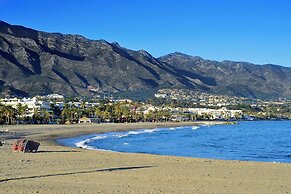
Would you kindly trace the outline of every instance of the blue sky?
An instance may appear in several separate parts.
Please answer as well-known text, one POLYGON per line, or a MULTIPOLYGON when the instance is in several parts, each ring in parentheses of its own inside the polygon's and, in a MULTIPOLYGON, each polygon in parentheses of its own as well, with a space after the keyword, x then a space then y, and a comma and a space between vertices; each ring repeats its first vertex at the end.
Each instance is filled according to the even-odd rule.
POLYGON ((135 50, 144 49, 156 57, 177 51, 196 56, 219 61, 225 60, 246 61, 258 64, 265 64, 269 63, 291 67, 291 1, 287 0, 143 0, 42 0, 0 0, 0 20, 13 24, 21 25, 43 31, 79 34, 91 39, 104 39, 110 42, 117 41, 124 47, 135 50))

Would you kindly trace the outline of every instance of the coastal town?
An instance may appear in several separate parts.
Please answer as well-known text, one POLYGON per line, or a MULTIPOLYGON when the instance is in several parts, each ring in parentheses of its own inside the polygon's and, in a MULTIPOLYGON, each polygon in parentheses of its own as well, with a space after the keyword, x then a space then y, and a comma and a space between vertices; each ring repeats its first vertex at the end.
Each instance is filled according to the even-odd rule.
POLYGON ((235 97, 190 91, 181 89, 163 89, 156 92, 155 98, 144 101, 134 101, 130 99, 113 99, 109 96, 107 96, 92 99, 78 98, 69 98, 59 94, 52 94, 44 96, 37 96, 30 98, 24 98, 8 97, 0 99, 0 124, 50 124, 95 123, 112 123, 143 122, 160 122, 169 121, 174 122, 204 120, 247 120, 262 119, 266 120, 283 119, 291 119, 291 100, 281 99, 270 101, 265 101, 257 99, 251 99, 239 97, 235 97))
POLYGON ((54 0, 40 1, 0 0, 0 194, 22 193, 43 194, 85 194, 89 193, 114 194, 142 194, 146 193, 159 194, 191 193, 198 194, 291 194, 291 37, 291 1, 231 0, 210 1, 196 0, 150 0, 144 1, 120 0, 66 1, 54 0))

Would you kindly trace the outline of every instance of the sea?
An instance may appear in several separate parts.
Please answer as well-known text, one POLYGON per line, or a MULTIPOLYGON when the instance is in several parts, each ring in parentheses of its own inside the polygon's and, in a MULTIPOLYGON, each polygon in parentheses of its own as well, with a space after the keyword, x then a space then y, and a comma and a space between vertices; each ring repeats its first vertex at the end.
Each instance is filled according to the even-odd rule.
POLYGON ((62 145, 74 147, 80 147, 85 149, 133 153, 141 153, 174 156, 228 160, 255 161, 260 162, 291 163, 291 121, 243 121, 236 124, 224 125, 206 125, 166 128, 144 129, 121 132, 111 132, 103 134, 94 134, 66 139, 58 139, 57 142, 62 145))

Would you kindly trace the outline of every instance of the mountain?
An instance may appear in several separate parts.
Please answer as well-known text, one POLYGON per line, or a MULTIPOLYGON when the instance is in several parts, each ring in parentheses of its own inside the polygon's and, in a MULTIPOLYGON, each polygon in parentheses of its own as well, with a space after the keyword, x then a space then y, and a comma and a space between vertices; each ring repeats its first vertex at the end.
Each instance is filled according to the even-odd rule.
POLYGON ((41 95, 56 93, 72 96, 89 96, 94 92, 99 91, 122 92, 132 92, 141 93, 148 90, 155 90, 161 88, 183 88, 232 95, 263 98, 284 97, 291 98, 290 85, 290 68, 271 65, 258 66, 249 63, 225 61, 221 62, 211 61, 178 53, 170 54, 157 59, 145 51, 134 51, 121 47, 117 42, 111 43, 104 40, 91 40, 78 35, 66 35, 58 33, 47 33, 20 26, 10 25, 0 20, 0 91, 2 95, 26 96, 41 95))
POLYGON ((158 60, 176 68, 177 70, 193 82, 207 87, 211 92, 219 94, 265 99, 276 98, 291 98, 291 68, 268 64, 266 65, 257 65, 245 62, 224 61, 220 62, 209 60, 205 60, 200 57, 189 56, 182 53, 177 52, 159 58, 158 60))
POLYGON ((61 93, 67 95, 90 95, 89 88, 115 92, 124 91, 131 91, 156 88, 161 87, 175 87, 191 85, 186 77, 178 73, 172 68, 157 60, 145 51, 133 51, 122 47, 116 43, 109 43, 103 40, 90 40, 78 35, 65 35, 58 33, 46 33, 23 27, 10 25, 4 22, 0 22, 0 85, 2 93, 14 95, 32 95, 54 93, 61 93))

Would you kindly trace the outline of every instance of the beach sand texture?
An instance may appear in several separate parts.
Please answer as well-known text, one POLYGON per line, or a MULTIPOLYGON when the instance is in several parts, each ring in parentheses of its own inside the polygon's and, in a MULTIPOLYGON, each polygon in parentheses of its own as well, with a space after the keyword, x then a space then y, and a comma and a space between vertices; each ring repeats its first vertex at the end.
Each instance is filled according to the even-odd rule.
POLYGON ((0 141, 8 137, 21 135, 27 138, 41 143, 38 153, 19 153, 11 151, 11 144, 16 140, 6 140, 5 144, 0 147, 0 193, 291 193, 291 164, 254 162, 229 161, 163 156, 144 154, 135 154, 86 150, 78 148, 71 148, 58 145, 52 141, 56 138, 70 137, 79 135, 112 131, 146 128, 165 127, 188 125, 193 125, 197 123, 137 123, 133 124, 103 124, 81 125, 30 125, 4 126, 3 130, 7 128, 9 132, 0 133, 0 141))

